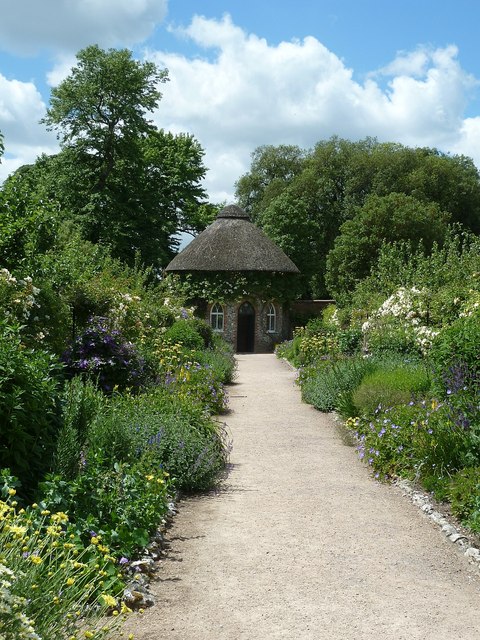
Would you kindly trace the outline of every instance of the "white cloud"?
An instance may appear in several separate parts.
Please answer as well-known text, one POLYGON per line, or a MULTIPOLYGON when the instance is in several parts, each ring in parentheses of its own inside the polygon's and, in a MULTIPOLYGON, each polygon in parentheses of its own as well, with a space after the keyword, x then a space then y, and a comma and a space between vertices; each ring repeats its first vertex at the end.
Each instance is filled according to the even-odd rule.
POLYGON ((45 115, 45 106, 40 94, 33 83, 14 80, 8 80, 0 73, 0 131, 4 134, 5 155, 0 166, 0 183, 10 173, 22 165, 33 162, 37 156, 43 153, 54 153, 57 149, 56 139, 54 135, 46 131, 44 125, 40 125, 39 120, 45 115))
POLYGON ((156 25, 164 20, 167 9, 167 0, 15 0, 2 8, 2 15, 0 23, 0 48, 15 54, 30 55, 46 50, 55 52, 62 51, 75 51, 94 42, 103 47, 123 45, 128 46, 141 42, 151 35, 156 25))
POLYGON ((352 140, 375 135, 381 140, 395 141, 414 146, 435 146, 444 151, 458 151, 476 139, 472 131, 477 125, 464 120, 463 114, 476 81, 462 69, 457 59, 458 51, 453 45, 438 49, 421 48, 411 53, 400 53, 392 63, 361 83, 354 80, 352 70, 313 36, 300 41, 283 42, 272 47, 266 40, 244 32, 226 15, 219 21, 196 16, 188 27, 177 31, 180 36, 190 38, 206 55, 192 58, 160 51, 150 52, 146 56, 169 69, 170 82, 164 89, 164 96, 156 116, 156 124, 168 129, 193 132, 207 151, 206 164, 211 168, 206 183, 211 194, 233 194, 233 182, 249 167, 249 154, 257 145, 288 143, 308 147, 335 134, 352 140), (388 80, 385 87, 375 80, 378 75, 388 80))
POLYGON ((480 167, 480 117, 466 118, 462 124, 458 141, 452 146, 451 151, 454 153, 469 156, 473 159, 477 167, 480 167))
MULTIPOLYGON (((196 16, 188 27, 172 31, 196 45, 198 54, 190 57, 169 52, 149 51, 144 56, 169 69, 170 82, 160 88, 164 96, 154 117, 157 125, 174 132, 188 131, 194 134, 206 151, 205 164, 209 169, 206 186, 213 201, 233 201, 234 181, 249 169, 251 151, 261 144, 296 144, 307 149, 320 140, 336 135, 355 140, 370 136, 414 146, 428 146, 473 157, 480 167, 480 118, 465 118, 464 114, 477 81, 460 67, 456 46, 436 49, 421 47, 410 53, 402 52, 388 65, 359 82, 341 60, 314 37, 271 45, 266 40, 242 30, 226 15, 219 21, 196 16)), ((31 161, 38 149, 56 149, 54 141, 37 122, 42 117, 45 107, 34 84, 8 81, 0 76, 0 129, 5 133, 7 151, 11 153, 0 167, 1 174, 16 162, 31 161)), ((92 20, 105 15, 114 3, 121 23, 129 11, 133 12, 132 24, 138 26, 155 4, 153 0, 90 0, 74 5, 85 14, 88 5, 92 20)), ((68 74, 75 59, 66 51, 47 78, 54 86, 68 74)), ((60 16, 72 15, 72 6, 62 0, 60 16)), ((47 13, 59 3, 46 0, 47 13)), ((0 26, 0 42, 6 24, 3 20, 0 26)), ((17 5, 25 7, 27 0, 18 0, 17 5)), ((111 29, 118 34, 122 30, 114 25, 111 29)), ((155 5, 165 8, 166 0, 155 5)))

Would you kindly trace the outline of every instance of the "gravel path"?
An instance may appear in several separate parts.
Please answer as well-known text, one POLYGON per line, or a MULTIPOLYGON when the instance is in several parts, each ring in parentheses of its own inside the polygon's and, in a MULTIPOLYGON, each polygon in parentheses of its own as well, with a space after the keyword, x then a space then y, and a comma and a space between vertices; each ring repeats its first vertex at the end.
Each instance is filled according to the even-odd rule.
POLYGON ((231 387, 231 412, 226 419, 234 442, 229 475, 219 493, 183 501, 168 535, 171 546, 167 559, 163 561, 153 588, 158 604, 141 616, 134 615, 127 624, 138 640, 353 640, 480 640, 480 574, 420 511, 396 489, 373 481, 351 447, 345 446, 331 418, 302 403, 291 369, 272 355, 240 355, 238 383, 231 387))

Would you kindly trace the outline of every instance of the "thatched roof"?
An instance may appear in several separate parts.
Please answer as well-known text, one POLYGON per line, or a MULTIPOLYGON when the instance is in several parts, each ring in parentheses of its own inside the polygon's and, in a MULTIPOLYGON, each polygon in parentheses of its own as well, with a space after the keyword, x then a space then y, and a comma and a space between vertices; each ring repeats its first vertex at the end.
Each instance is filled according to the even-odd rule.
POLYGON ((239 207, 234 205, 230 205, 223 209, 218 215, 215 221, 196 237, 174 258, 166 268, 168 272, 203 271, 254 271, 288 273, 299 273, 298 269, 286 254, 267 237, 263 231, 250 222, 248 214, 239 207))

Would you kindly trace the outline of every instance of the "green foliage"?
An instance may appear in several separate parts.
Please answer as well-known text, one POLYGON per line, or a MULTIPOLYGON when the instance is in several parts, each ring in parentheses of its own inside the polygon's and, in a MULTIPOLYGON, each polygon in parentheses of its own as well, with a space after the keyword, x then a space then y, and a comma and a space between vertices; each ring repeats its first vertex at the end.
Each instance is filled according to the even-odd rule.
POLYGON ((300 289, 300 282, 298 274, 284 273, 240 272, 197 272, 186 274, 183 278, 179 290, 187 300, 206 300, 210 302, 224 302, 238 299, 245 295, 246 290, 250 294, 264 300, 290 301, 298 297, 300 289))
POLYGON ((81 470, 82 463, 85 459, 85 455, 88 439, 88 431, 96 416, 103 406, 106 400, 104 395, 98 390, 93 381, 80 376, 76 376, 66 382, 62 399, 62 426, 59 432, 55 458, 55 473, 59 475, 66 480, 74 479, 81 470))
POLYGON ((224 384, 230 384, 234 381, 236 373, 236 362, 233 348, 231 344, 226 342, 220 335, 213 334, 211 347, 201 351, 195 352, 192 356, 194 360, 204 367, 209 367, 212 371, 214 379, 224 384))
POLYGON ((476 310, 470 314, 457 319, 449 326, 444 328, 434 341, 430 354, 431 361, 437 373, 437 379, 445 391, 451 376, 445 379, 447 372, 454 373, 454 369, 459 367, 463 368, 462 375, 463 379, 456 382, 457 387, 463 381, 465 385, 478 385, 480 378, 480 365, 478 355, 478 346, 480 342, 480 311, 476 310))
POLYGON ((452 512, 474 531, 480 532, 480 467, 476 466, 463 469, 455 474, 451 479, 449 484, 448 493, 452 508, 452 512))
POLYGON ((359 385, 364 376, 373 371, 377 365, 371 358, 353 357, 331 362, 309 366, 301 373, 300 380, 302 391, 302 397, 305 401, 321 411, 330 411, 348 405, 347 399, 359 385))
POLYGON ((218 473, 225 463, 226 450, 221 431, 207 414, 202 406, 186 393, 182 396, 165 389, 156 389, 137 397, 116 397, 99 413, 91 424, 88 436, 89 448, 86 457, 87 467, 92 458, 95 465, 101 464, 106 468, 111 468, 117 462, 135 463, 139 456, 148 455, 156 465, 160 465, 175 478, 176 488, 184 490, 196 490, 208 488, 214 483, 218 473))
MULTIPOLYGON (((181 344, 183 348, 191 351, 203 349, 205 345, 205 339, 199 332, 198 328, 200 325, 194 320, 179 320, 167 329, 163 335, 163 342, 170 345, 181 344)), ((203 335, 207 335, 206 330, 203 335)), ((203 326, 201 330, 203 331, 203 326)))
POLYGON ((358 387, 353 391, 352 400, 356 410, 354 415, 372 415, 379 405, 385 408, 409 403, 412 399, 424 397, 430 389, 431 383, 430 376, 425 366, 420 363, 404 363, 400 366, 393 366, 389 363, 383 364, 379 362, 377 370, 365 376, 358 387))
POLYGON ((106 611, 118 608, 118 597, 123 585, 117 576, 118 570, 108 548, 92 542, 89 537, 87 543, 82 543, 67 515, 62 512, 50 512, 43 503, 16 512, 16 501, 12 499, 15 492, 11 485, 4 491, 8 497, 0 502, 0 590, 2 602, 0 609, 0 628, 3 638, 11 640, 25 640, 40 637, 45 640, 65 640, 76 636, 80 625, 85 636, 106 639, 112 637, 118 629, 117 618, 106 619, 106 611))
POLYGON ((399 144, 378 142, 369 138, 356 142, 335 138, 317 143, 313 150, 304 152, 292 147, 260 147, 252 156, 251 170, 237 182, 237 197, 242 206, 249 210, 271 238, 281 246, 302 271, 304 292, 315 297, 329 297, 324 280, 326 255, 332 248, 342 223, 353 218, 357 209, 362 207, 369 196, 374 195, 380 198, 396 193, 414 197, 422 206, 435 202, 439 210, 450 213, 452 223, 458 222, 477 233, 480 229, 480 186, 477 170, 472 160, 461 156, 447 156, 434 149, 405 147, 399 144))
POLYGON ((308 321, 305 327, 297 327, 294 331, 293 339, 276 348, 276 354, 280 357, 285 357, 296 367, 313 364, 319 360, 333 359, 343 355, 352 355, 358 352, 361 346, 362 332, 357 328, 342 328, 336 319, 335 310, 333 304, 331 309, 320 318, 314 318, 308 321))
POLYGON ((250 172, 242 176, 236 183, 236 197, 240 206, 249 213, 252 220, 257 220, 260 214, 291 182, 303 169, 306 153, 297 146, 291 145, 264 145, 256 149, 251 155, 252 160, 250 172))
POLYGON ((87 463, 81 473, 73 480, 66 482, 59 476, 50 476, 41 484, 42 502, 50 509, 59 509, 68 513, 73 522, 78 536, 86 543, 94 536, 99 538, 117 557, 124 556, 131 557, 147 545, 149 540, 167 511, 171 490, 167 481, 168 476, 155 465, 145 458, 134 464, 116 462, 111 468, 105 468, 100 453, 96 454, 91 453, 87 463))
POLYGON ((55 449, 60 424, 58 375, 60 367, 55 358, 40 349, 35 350, 25 348, 20 339, 18 328, 9 326, 2 322, 0 326, 0 423, 2 427, 0 433, 0 467, 9 468, 21 481, 24 493, 30 495, 45 472, 51 468, 53 453, 55 449))
POLYGON ((59 223, 59 212, 57 204, 45 199, 35 191, 34 185, 19 170, 7 179, 0 190, 0 263, 3 267, 19 272, 24 276, 31 275, 38 262, 39 255, 48 250, 54 240, 59 223))
POLYGON ((377 259, 383 244, 403 241, 409 243, 413 250, 423 246, 429 252, 435 242, 441 244, 447 232, 448 214, 442 212, 436 203, 425 203, 413 197, 398 193, 391 193, 385 196, 370 195, 363 206, 355 213, 354 217, 343 224, 327 259, 326 284, 333 296, 339 300, 353 290, 358 282, 367 276, 377 259))
POLYGON ((161 97, 158 86, 167 80, 167 71, 158 69, 153 63, 136 61, 129 50, 103 50, 94 44, 77 53, 77 64, 68 77, 52 90, 51 103, 44 121, 50 129, 57 129, 62 145, 60 153, 53 157, 42 157, 31 170, 36 191, 56 202, 81 228, 85 239, 110 247, 111 254, 133 265, 139 256, 143 264, 162 267, 170 260, 179 242, 175 235, 180 231, 195 233, 204 228, 213 217, 216 209, 208 204, 202 183, 206 170, 203 164, 203 149, 191 135, 183 134, 176 135, 156 129, 146 116, 156 108, 161 97))

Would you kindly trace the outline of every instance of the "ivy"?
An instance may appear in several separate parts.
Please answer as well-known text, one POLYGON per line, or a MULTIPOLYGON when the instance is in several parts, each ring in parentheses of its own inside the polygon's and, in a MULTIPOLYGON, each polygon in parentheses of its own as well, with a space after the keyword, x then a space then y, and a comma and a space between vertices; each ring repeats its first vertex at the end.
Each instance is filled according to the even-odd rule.
POLYGON ((200 299, 209 302, 226 302, 240 299, 245 296, 253 296, 265 300, 276 300, 280 302, 286 302, 298 298, 300 291, 300 284, 298 274, 284 273, 260 272, 211 272, 200 271, 187 273, 181 276, 173 277, 172 283, 188 300, 195 300, 200 299))

